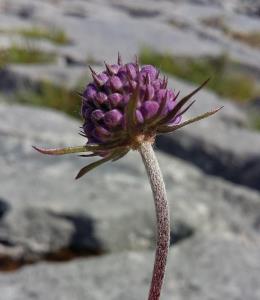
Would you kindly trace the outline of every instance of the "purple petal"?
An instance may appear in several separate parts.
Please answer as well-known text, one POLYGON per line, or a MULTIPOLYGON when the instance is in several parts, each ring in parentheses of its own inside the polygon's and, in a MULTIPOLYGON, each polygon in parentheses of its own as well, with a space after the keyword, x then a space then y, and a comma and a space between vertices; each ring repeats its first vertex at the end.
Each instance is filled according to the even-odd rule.
POLYGON ((116 109, 114 109, 110 111, 106 113, 105 112, 104 120, 105 124, 110 127, 112 128, 117 126, 122 123, 121 122, 123 117, 122 113, 118 110, 116 109))
POLYGON ((116 64, 112 64, 114 65, 111 65, 111 69, 113 70, 114 74, 117 74, 120 68, 120 66, 116 64))
MULTIPOLYGON (((155 98, 155 100, 159 102, 160 103, 165 96, 165 93, 168 91, 165 89, 159 89, 161 90, 157 91, 155 98)), ((168 99, 168 94, 167 97, 168 99)))
POLYGON ((176 102, 172 101, 168 101, 167 103, 167 107, 168 111, 170 111, 176 106, 176 102))
POLYGON ((97 89, 93 84, 89 84, 86 89, 83 93, 83 98, 87 100, 93 100, 95 96, 97 93, 97 89))
POLYGON ((129 63, 129 64, 126 65, 127 73, 132 80, 133 80, 135 79, 137 75, 136 70, 136 68, 134 64, 129 63))
POLYGON ((176 95, 175 94, 171 89, 167 89, 168 93, 167 97, 169 101, 170 100, 173 100, 174 99, 176 95))
POLYGON ((121 67, 117 74, 117 76, 121 79, 119 80, 125 81, 127 78, 127 71, 125 66, 123 67, 121 67))
POLYGON ((91 114, 91 119, 94 121, 100 121, 104 116, 104 112, 102 111, 103 110, 98 109, 94 110, 91 114))
POLYGON ((82 101, 81 112, 81 116, 84 118, 88 118, 91 114, 93 110, 85 101, 82 101))
POLYGON ((160 89, 161 88, 162 80, 158 78, 159 79, 154 80, 152 83, 153 86, 156 91, 160 89))
POLYGON ((96 138, 101 141, 104 142, 111 136, 111 134, 108 130, 101 126, 97 126, 92 132, 93 137, 96 138))
POLYGON ((106 66, 108 73, 112 75, 116 75, 118 72, 120 68, 120 66, 116 64, 111 65, 107 64, 106 65, 106 66))
POLYGON ((106 94, 102 92, 98 92, 95 98, 95 101, 98 105, 102 105, 103 103, 107 102, 107 96, 106 94))
POLYGON ((104 84, 105 83, 107 82, 109 78, 107 74, 104 72, 101 73, 97 76, 99 80, 100 78, 101 82, 102 80, 104 84))
POLYGON ((174 117, 169 123, 168 121, 168 125, 176 125, 180 123, 182 119, 182 116, 176 116, 178 117, 174 117))
POLYGON ((117 93, 112 93, 114 94, 109 95, 108 99, 110 104, 111 104, 112 107, 116 107, 122 102, 123 96, 121 94, 117 93))
POLYGON ((141 70, 141 74, 144 74, 148 73, 151 79, 151 80, 155 80, 156 78, 157 72, 158 72, 156 68, 151 65, 146 65, 142 67, 141 70))
POLYGON ((157 112, 159 107, 159 106, 158 102, 154 101, 148 101, 144 102, 141 108, 141 112, 143 116, 145 119, 153 117, 157 112))
POLYGON ((110 85, 112 90, 118 91, 122 88, 123 84, 121 80, 118 76, 112 76, 110 79, 110 85))

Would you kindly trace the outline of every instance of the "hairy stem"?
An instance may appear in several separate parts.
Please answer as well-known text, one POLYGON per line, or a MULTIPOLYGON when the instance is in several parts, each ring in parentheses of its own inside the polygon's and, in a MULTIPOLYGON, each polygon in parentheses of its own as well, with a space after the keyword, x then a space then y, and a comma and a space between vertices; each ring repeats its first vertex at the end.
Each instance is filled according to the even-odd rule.
POLYGON ((158 162, 157 160, 151 144, 147 142, 141 145, 138 150, 140 153, 148 175, 150 182, 154 198, 156 212, 157 224, 157 242, 155 258, 154 266, 151 284, 149 294, 148 300, 158 300, 160 297, 161 290, 163 282, 166 266, 168 252, 170 239, 170 222, 168 205, 165 186, 158 162))

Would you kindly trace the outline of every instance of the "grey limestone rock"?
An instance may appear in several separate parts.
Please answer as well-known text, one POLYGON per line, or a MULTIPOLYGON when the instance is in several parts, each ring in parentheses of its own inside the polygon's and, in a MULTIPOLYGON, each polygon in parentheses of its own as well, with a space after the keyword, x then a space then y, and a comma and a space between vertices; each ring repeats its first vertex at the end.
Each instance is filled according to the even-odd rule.
POLYGON ((259 153, 260 145, 260 133, 252 131, 242 128, 238 128, 230 126, 213 119, 208 119, 173 134, 160 136, 157 143, 158 148, 166 152, 182 158, 195 164, 207 173, 217 175, 236 183, 260 190, 260 185, 259 179, 260 173, 260 157, 259 153))
MULTIPOLYGON (((34 151, 30 145, 47 146, 81 145, 84 141, 77 133, 79 126, 78 122, 53 111, 2 104, 0 108, 0 178, 1 184, 0 195, 4 209, 0 221, 0 243, 19 249, 20 258, 24 260, 36 260, 66 248, 75 251, 98 252, 117 251, 125 249, 147 249, 154 246, 155 234, 154 230, 155 218, 151 192, 145 172, 137 153, 131 153, 117 163, 109 163, 95 170, 79 181, 72 179, 81 166, 89 162, 85 159, 73 156, 61 157, 47 157, 34 151)), ((164 175, 171 208, 172 224, 172 244, 200 232, 213 232, 255 236, 260 213, 259 193, 237 186, 215 178, 208 178, 198 169, 178 159, 158 153, 159 159, 164 175)), ((14 253, 7 248, 8 253, 14 253)), ((17 259, 17 250, 14 255, 17 259)))
MULTIPOLYGON (((105 299, 110 300, 139 300, 147 297, 152 269, 153 256, 152 252, 124 252, 86 260, 79 259, 63 264, 52 264, 42 263, 27 267, 13 274, 0 274, 0 281, 1 295, 7 300, 24 300, 33 299, 42 300, 46 299, 53 300, 60 299, 67 300, 71 299, 78 300, 84 299, 97 300, 105 299)), ((178 245, 170 251, 166 279, 161 298, 167 300, 173 299, 206 300, 210 299, 215 300, 225 299, 236 300, 258 300, 260 295, 260 272, 259 245, 250 240, 231 237, 221 237, 212 235, 204 237, 198 236, 178 245)))

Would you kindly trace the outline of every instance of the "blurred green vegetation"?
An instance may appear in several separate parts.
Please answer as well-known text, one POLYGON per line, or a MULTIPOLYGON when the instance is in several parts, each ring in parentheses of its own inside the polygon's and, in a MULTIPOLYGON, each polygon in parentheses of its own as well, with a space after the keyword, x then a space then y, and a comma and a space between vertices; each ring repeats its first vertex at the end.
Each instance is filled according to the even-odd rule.
POLYGON ((32 27, 32 28, 17 30, 17 33, 27 38, 34 39, 44 39, 59 45, 65 45, 69 43, 70 41, 67 35, 63 30, 55 28, 53 28, 47 29, 49 28, 32 27))
POLYGON ((43 81, 39 83, 39 88, 36 90, 25 90, 18 92, 15 96, 15 101, 19 103, 32 105, 46 107, 62 111, 73 117, 78 118, 80 117, 81 99, 77 92, 61 86, 53 84, 51 82, 43 81))
POLYGON ((200 84, 206 79, 210 77, 211 79, 207 86, 209 88, 221 96, 233 99, 242 102, 248 101, 254 97, 257 91, 255 80, 247 74, 244 74, 235 70, 235 63, 230 60, 228 56, 224 54, 220 56, 216 57, 191 58, 187 57, 175 57, 170 54, 161 54, 148 49, 143 49, 140 54, 139 57, 142 64, 152 64, 156 66, 164 72, 198 84, 200 84))
POLYGON ((217 16, 215 17, 209 17, 203 18, 199 21, 204 25, 217 29, 218 29, 226 33, 228 33, 230 30, 226 24, 225 20, 225 16, 217 16))
POLYGON ((234 39, 247 44, 253 47, 260 48, 260 31, 255 31, 257 30, 247 32, 239 31, 233 29, 228 27, 225 21, 223 16, 219 16, 215 17, 205 18, 201 20, 201 23, 210 27, 220 30, 233 39, 234 39))
POLYGON ((6 49, 1 49, 0 47, 0 67, 4 67, 6 65, 11 63, 20 64, 47 63, 54 63, 56 60, 56 55, 55 53, 47 52, 42 51, 31 45, 27 44, 24 46, 20 46, 13 44, 15 45, 13 45, 6 49))
POLYGON ((47 40, 55 44, 61 45, 65 45, 71 42, 65 31, 62 30, 54 27, 46 28, 48 27, 38 27, 36 26, 34 27, 19 29, 0 29, 0 33, 9 34, 7 35, 12 35, 16 34, 29 39, 42 39, 47 40))
POLYGON ((253 47, 260 48, 260 31, 244 32, 240 32, 234 31, 230 33, 231 37, 242 42, 247 44, 253 47))
POLYGON ((251 124, 250 124, 252 128, 257 130, 260 131, 260 115, 258 114, 254 114, 253 112, 251 119, 251 124))
MULTIPOLYGON (((211 78, 208 87, 220 95, 245 103, 254 97, 258 91, 254 80, 246 74, 238 72, 238 69, 230 59, 225 55, 212 58, 208 57, 201 58, 175 57, 169 54, 160 54, 148 49, 143 49, 139 55, 141 64, 152 64, 156 66, 164 72, 198 84, 199 84, 209 77, 211 78)), ((83 76, 78 81, 73 90, 67 87, 62 86, 45 81, 39 82, 36 88, 25 89, 16 93, 14 98, 16 102, 32 105, 52 108, 63 112, 76 118, 80 118, 80 114, 81 100, 76 91, 82 91, 82 87, 88 82, 88 76, 83 76)), ((30 47, 22 48, 13 45, 9 50, 0 51, 0 66, 10 62, 23 63, 39 63, 53 62, 56 58, 55 54, 46 53, 30 47)), ((251 123, 253 128, 260 130, 260 118, 252 114, 251 123)))
POLYGON ((188 28, 189 26, 190 25, 186 22, 182 20, 178 19, 178 20, 174 18, 170 18, 172 19, 167 20, 167 23, 172 26, 175 27, 182 29, 188 28))

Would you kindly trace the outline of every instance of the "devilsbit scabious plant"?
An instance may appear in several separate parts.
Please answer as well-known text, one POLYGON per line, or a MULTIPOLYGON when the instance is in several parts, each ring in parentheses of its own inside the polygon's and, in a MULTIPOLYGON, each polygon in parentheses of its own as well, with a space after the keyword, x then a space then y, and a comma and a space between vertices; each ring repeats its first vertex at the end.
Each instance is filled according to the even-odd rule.
POLYGON ((160 76, 160 72, 152 65, 140 66, 137 61, 130 63, 124 64, 119 54, 117 64, 105 64, 106 70, 98 74, 90 67, 93 79, 86 87, 81 95, 82 99, 81 115, 84 121, 80 134, 87 138, 86 144, 82 146, 57 149, 46 149, 34 147, 38 151, 45 154, 57 155, 88 152, 80 156, 99 156, 101 159, 89 164, 80 170, 76 178, 80 178, 94 168, 108 161, 114 161, 124 156, 132 149, 140 151, 150 181, 155 203, 157 219, 157 247, 152 281, 148 300, 155 300, 159 299, 164 276, 169 245, 170 232, 168 207, 165 188, 160 169, 152 148, 156 135, 166 133, 170 133, 180 128, 216 113, 221 107, 182 122, 182 115, 193 105, 195 101, 189 102, 192 96, 200 90, 209 81, 207 80, 200 86, 177 102, 179 94, 167 87, 167 78, 160 76))

